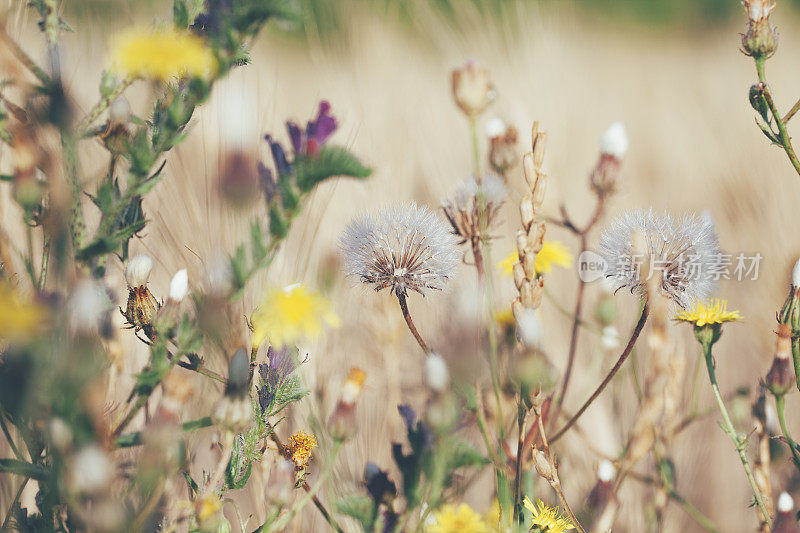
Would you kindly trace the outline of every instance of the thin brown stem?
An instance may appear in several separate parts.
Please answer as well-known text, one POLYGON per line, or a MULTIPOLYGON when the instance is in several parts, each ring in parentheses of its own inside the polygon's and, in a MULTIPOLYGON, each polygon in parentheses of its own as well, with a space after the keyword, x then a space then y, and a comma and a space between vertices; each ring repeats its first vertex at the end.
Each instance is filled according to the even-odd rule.
POLYGON ((483 282, 485 275, 485 271, 482 251, 481 250, 481 240, 479 236, 476 235, 471 238, 471 244, 475 266, 477 271, 479 280, 483 282))
POLYGON ((799 111, 800 111, 800 99, 797 100, 797 101, 790 110, 783 118, 783 120, 784 124, 789 122, 790 119, 799 111))
POLYGON ((516 454, 516 462, 514 486, 514 523, 522 516, 522 496, 521 483, 523 463, 523 451, 525 436, 525 424, 528 412, 525 407, 524 394, 524 388, 521 384, 519 392, 518 414, 517 418, 518 426, 518 438, 516 454))
POLYGON ((558 432, 552 437, 551 442, 558 440, 565 432, 571 428, 588 408, 603 391, 608 384, 613 378, 624 363, 632 350, 648 318, 649 310, 647 303, 645 303, 640 317, 636 325, 628 343, 614 366, 594 392, 582 406, 558 432))
POLYGON ((397 294, 400 307, 404 318, 412 334, 420 346, 426 354, 430 353, 428 346, 422 338, 414 324, 407 305, 406 296, 404 293, 397 294))

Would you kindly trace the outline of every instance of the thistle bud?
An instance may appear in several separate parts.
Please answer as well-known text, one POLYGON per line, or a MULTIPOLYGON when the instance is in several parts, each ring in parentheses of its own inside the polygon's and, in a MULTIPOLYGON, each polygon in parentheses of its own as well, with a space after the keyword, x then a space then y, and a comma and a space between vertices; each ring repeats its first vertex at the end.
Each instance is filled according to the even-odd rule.
POLYGON ((772 530, 773 533, 800 533, 800 527, 798 527, 797 521, 794 511, 794 502, 792 497, 786 492, 782 492, 778 498, 777 507, 777 512, 772 530))
POLYGON ((129 290, 129 295, 126 310, 123 314, 131 326, 138 330, 143 330, 148 337, 152 338, 154 333, 152 326, 155 315, 160 305, 146 286, 153 266, 152 258, 146 255, 138 255, 129 260, 125 270, 125 277, 129 290))
POLYGON ((366 376, 364 371, 356 367, 352 367, 342 389, 341 396, 337 404, 336 408, 329 421, 329 426, 332 437, 336 440, 341 441, 347 440, 353 436, 357 429, 357 423, 355 415, 356 402, 360 396, 366 376))
POLYGON ((170 283, 169 294, 169 300, 175 303, 180 303, 188 293, 188 274, 185 268, 178 271, 173 277, 170 283))
POLYGON ((614 122, 603 134, 600 141, 600 149, 601 155, 610 156, 618 161, 622 160, 628 148, 629 143, 625 126, 620 122, 614 122))
POLYGON ((123 97, 119 97, 109 106, 108 113, 108 120, 103 131, 100 133, 100 137, 109 151, 114 155, 122 154, 128 151, 128 141, 131 133, 128 125, 130 121, 131 108, 129 102, 123 97))
POLYGON ((800 260, 798 260, 793 269, 792 276, 792 280, 789 292, 785 301, 776 318, 780 324, 785 324, 790 326, 793 334, 796 335, 800 332, 800 260))
POLYGON ((755 59, 766 59, 774 53, 778 45, 779 37, 774 27, 770 22, 769 17, 776 4, 771 0, 742 0, 748 19, 747 31, 742 36, 742 50, 746 55, 751 56, 755 59))
POLYGON ((439 355, 434 353, 429 353, 426 358, 426 369, 425 380, 429 388, 436 393, 442 393, 447 389, 449 382, 449 374, 447 365, 443 358, 439 355))
POLYGON ((495 97, 495 90, 489 78, 488 71, 473 60, 469 60, 463 67, 452 71, 452 91, 456 104, 470 119, 474 119, 484 111, 491 103, 495 97))

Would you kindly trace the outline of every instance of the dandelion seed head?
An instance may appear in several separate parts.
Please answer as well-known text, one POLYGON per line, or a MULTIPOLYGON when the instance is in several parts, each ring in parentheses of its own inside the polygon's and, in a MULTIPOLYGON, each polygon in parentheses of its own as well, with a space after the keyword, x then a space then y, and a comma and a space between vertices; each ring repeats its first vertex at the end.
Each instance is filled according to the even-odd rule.
POLYGON ((406 296, 409 289, 424 296, 428 289, 443 290, 448 282, 455 274, 459 259, 459 254, 449 227, 428 209, 411 202, 388 208, 376 215, 365 215, 352 221, 346 228, 340 240, 340 247, 343 258, 343 267, 346 275, 356 277, 363 283, 371 285, 377 290, 388 288, 399 297, 406 296))
MULTIPOLYGON (((477 180, 474 176, 470 176, 460 184, 453 195, 441 204, 444 213, 452 227, 452 233, 458 237, 460 244, 482 237, 481 207, 478 195, 479 189, 477 180)), ((508 194, 507 187, 501 178, 493 175, 488 175, 482 180, 480 188, 484 200, 486 219, 486 228, 491 228, 497 222, 499 211, 508 194)))
POLYGON ((613 479, 616 474, 616 470, 612 462, 608 460, 604 460, 600 462, 597 471, 597 475, 599 480, 603 482, 609 482, 613 479))
POLYGON ((626 288, 641 295, 646 293, 647 279, 640 275, 640 265, 653 276, 660 276, 659 291, 684 309, 697 301, 706 299, 713 293, 722 265, 722 256, 713 224, 707 219, 692 214, 676 217, 667 213, 658 214, 651 210, 636 209, 626 212, 612 221, 601 236, 599 251, 607 263, 606 277, 614 282, 616 290, 626 288), (635 234, 640 236, 645 256, 640 256, 633 251, 635 234))
POLYGON ((502 119, 498 117, 494 117, 487 121, 485 128, 486 133, 489 138, 493 138, 498 137, 502 135, 506 132, 506 125, 502 119))

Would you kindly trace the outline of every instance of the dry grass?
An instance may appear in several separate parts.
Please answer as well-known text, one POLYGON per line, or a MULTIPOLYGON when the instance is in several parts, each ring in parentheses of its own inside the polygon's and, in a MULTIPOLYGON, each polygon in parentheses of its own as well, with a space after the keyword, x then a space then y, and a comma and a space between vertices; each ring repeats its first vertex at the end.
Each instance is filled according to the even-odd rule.
MULTIPOLYGON (((769 366, 773 341, 773 314, 784 298, 790 267, 800 252, 795 220, 800 183, 780 150, 769 146, 754 124, 746 93, 755 76, 751 62, 737 51, 739 26, 672 35, 594 24, 570 11, 542 13, 531 7, 519 7, 517 21, 499 26, 468 15, 461 31, 432 16, 419 19, 420 38, 385 21, 353 12, 347 23, 348 44, 312 43, 306 48, 264 34, 253 51, 253 64, 234 74, 196 116, 191 138, 169 156, 167 177, 144 207, 152 221, 143 239, 132 244, 132 253, 146 252, 158 259, 152 285, 156 294, 165 294, 170 274, 185 265, 192 280, 200 280, 208 259, 245 238, 248 215, 223 212, 215 190, 219 155, 226 148, 217 128, 226 111, 224 94, 251 94, 260 130, 283 133, 282 119, 309 117, 318 98, 330 99, 342 126, 337 136, 376 169, 367 183, 343 181, 321 187, 306 206, 306 221, 296 226, 274 266, 257 280, 240 310, 244 316, 265 284, 304 281, 319 285, 330 272, 338 235, 350 216, 407 197, 434 207, 471 169, 467 124, 450 100, 448 71, 471 55, 489 66, 500 96, 492 111, 525 132, 535 118, 549 132, 546 165, 551 179, 545 209, 552 214, 562 200, 579 221, 592 205, 586 177, 595 160, 599 135, 611 121, 624 121, 632 142, 624 166, 625 182, 609 213, 636 206, 712 212, 726 251, 760 252, 764 257, 758 281, 726 282, 720 291, 747 319, 728 328, 716 352, 722 391, 745 385, 754 388, 769 366)), ((356 288, 336 275, 332 295, 344 327, 307 349, 311 360, 301 369, 315 395, 291 415, 287 427, 314 427, 311 412, 330 413, 350 365, 364 367, 369 377, 358 411, 360 432, 345 448, 326 498, 356 490, 366 459, 389 467, 391 441, 403 439, 396 404, 422 402, 422 357, 388 296, 356 288)), ((747 507, 751 496, 731 443, 715 425, 716 412, 679 437, 674 448, 679 490, 725 531, 753 531, 755 513, 747 507)), ((562 478, 570 498, 579 503, 593 484, 594 448, 612 456, 619 452, 636 411, 628 374, 623 371, 614 386, 620 401, 601 400, 579 424, 592 447, 575 434, 558 444, 562 478)), ((463 335, 475 335, 474 270, 464 266, 457 286, 446 295, 410 301, 424 335, 448 360, 483 364, 477 344, 463 341, 463 335)), ((66 59, 71 94, 81 109, 89 109, 97 96, 96 83, 104 63, 102 42, 129 21, 117 21, 106 28, 68 38, 78 45, 66 59)), ((783 39, 769 73, 783 108, 791 104, 800 80, 792 51, 800 48, 800 36, 791 34, 795 21, 779 11, 777 20, 783 39)), ((583 333, 574 384, 565 408, 575 410, 612 362, 599 360, 595 334, 583 333)), ((557 366, 564 366, 570 322, 548 300, 542 306, 548 353, 557 366)), ((623 508, 617 531, 644 531, 642 504, 652 497, 649 489, 629 480, 622 494, 623 508)), ((263 475, 255 475, 248 488, 235 494, 244 512, 263 518, 263 475)), ((561 271, 547 278, 549 291, 571 308, 576 285, 573 272, 561 271)), ((495 261, 511 249, 518 220, 510 207, 494 251, 495 261)), ((672 504, 664 531, 698 531, 697 526, 672 504)), ((636 302, 629 295, 619 294, 621 332, 633 324, 636 302)), ((478 508, 487 507, 492 481, 485 477, 468 495, 478 508)), ((672 327, 689 357, 689 373, 698 350, 687 329, 672 327)), ((140 368, 146 351, 132 342, 123 374, 140 368)), ((310 508, 292 530, 308 531, 323 527, 310 508)), ((138 87, 131 98, 135 111, 146 114, 147 87, 138 87)), ((511 302, 513 283, 501 280, 497 306, 511 302)), ((790 488, 787 460, 774 476, 776 487, 790 488)), ((575 246, 569 234, 551 226, 547 236, 575 246)), ((0 218, 5 226, 14 213, 4 196, 0 218)), ((516 196, 523 189, 519 167, 510 176, 516 196)), ((701 380, 701 405, 712 405, 707 383, 701 380)), ((209 432, 193 438, 195 450, 207 447, 209 432)), ((118 395, 129 389, 128 378, 121 378, 118 395)), ((34 43, 38 36, 25 31, 23 41, 34 43)), ((646 365, 647 348, 640 348, 640 365, 646 365)), ((791 396, 788 410, 797 412, 797 400, 791 396)), ((205 412, 203 395, 194 411, 205 412)), ((252 147, 266 157, 266 144, 252 147)), ((111 274, 122 279, 119 263, 111 274)), ((211 365, 224 368, 222 356, 211 365)), ((589 287, 590 303, 598 291, 589 287)))

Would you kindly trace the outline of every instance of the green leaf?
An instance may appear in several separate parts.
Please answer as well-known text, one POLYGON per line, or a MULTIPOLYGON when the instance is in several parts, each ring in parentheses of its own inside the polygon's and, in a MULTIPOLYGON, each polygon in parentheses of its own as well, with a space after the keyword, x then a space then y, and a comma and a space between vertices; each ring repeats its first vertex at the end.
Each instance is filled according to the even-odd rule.
POLYGON ((489 460, 473 447, 469 444, 465 442, 457 442, 448 458, 448 465, 450 470, 454 470, 462 467, 471 466, 481 466, 489 463, 489 460))
POLYGON ((353 155, 344 148, 333 146, 323 146, 315 156, 308 156, 296 157, 295 168, 298 186, 303 192, 307 192, 325 179, 335 176, 347 176, 357 178, 366 178, 372 173, 371 169, 365 166, 353 155))
POLYGON ((251 235, 252 247, 251 254, 253 263, 256 264, 260 263, 266 256, 268 250, 265 241, 264 234, 258 220, 252 222, 251 227, 251 235))
POLYGON ((188 8, 187 5, 186 0, 174 0, 173 9, 173 17, 175 26, 180 29, 186 29, 190 24, 188 8))

